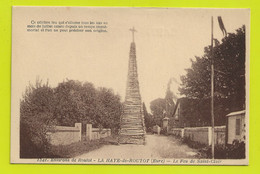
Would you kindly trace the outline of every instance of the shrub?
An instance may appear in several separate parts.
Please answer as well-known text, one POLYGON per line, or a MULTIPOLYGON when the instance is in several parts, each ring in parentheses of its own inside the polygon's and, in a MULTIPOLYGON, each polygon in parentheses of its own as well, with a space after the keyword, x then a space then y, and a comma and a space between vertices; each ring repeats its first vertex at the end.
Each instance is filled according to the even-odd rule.
POLYGON ((54 124, 53 114, 53 108, 54 94, 52 89, 46 84, 42 85, 40 81, 37 81, 35 86, 30 85, 26 90, 20 105, 20 158, 31 158, 44 157, 47 152, 48 154, 49 144, 47 137, 47 132, 51 129, 54 124))
POLYGON ((167 128, 161 128, 160 134, 164 135, 168 135, 167 128))
POLYGON ((188 137, 184 137, 182 140, 182 142, 188 145, 189 147, 197 149, 201 148, 205 148, 203 147, 207 146, 199 142, 193 141, 189 138, 188 137))
MULTIPOLYGON (((225 146, 223 145, 216 145, 214 149, 215 154, 214 155, 215 158, 218 159, 244 159, 245 157, 245 143, 243 142, 239 142, 238 140, 234 140, 233 144, 225 146)), ((202 153, 206 154, 207 159, 212 157, 211 153, 211 146, 208 146, 208 147, 200 149, 199 151, 202 153)))

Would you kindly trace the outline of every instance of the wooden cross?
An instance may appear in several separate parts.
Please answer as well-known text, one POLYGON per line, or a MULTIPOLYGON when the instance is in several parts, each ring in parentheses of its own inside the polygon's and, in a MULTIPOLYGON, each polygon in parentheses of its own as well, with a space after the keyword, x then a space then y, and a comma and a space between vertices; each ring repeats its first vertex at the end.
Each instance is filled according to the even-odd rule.
POLYGON ((134 27, 129 30, 132 32, 133 41, 134 43, 134 32, 137 32, 137 29, 136 31, 134 27))

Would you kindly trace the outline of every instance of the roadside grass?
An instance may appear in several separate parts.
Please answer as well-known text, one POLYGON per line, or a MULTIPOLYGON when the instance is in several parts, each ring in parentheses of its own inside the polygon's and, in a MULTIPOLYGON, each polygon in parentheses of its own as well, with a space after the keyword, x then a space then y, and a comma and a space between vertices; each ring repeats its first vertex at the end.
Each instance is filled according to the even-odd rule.
MULTIPOLYGON (((245 159, 245 144, 244 142, 234 141, 233 144, 229 145, 218 145, 220 144, 215 145, 215 151, 214 155, 215 159, 245 159)), ((189 146, 190 148, 197 149, 198 151, 196 158, 203 159, 207 159, 212 158, 211 150, 211 146, 205 145, 198 142, 192 141, 191 139, 187 138, 179 138, 180 142, 189 146)))
MULTIPOLYGON (((191 159, 196 157, 198 152, 198 151, 192 148, 191 148, 186 144, 182 143, 181 139, 177 138, 173 136, 167 135, 169 136, 163 135, 164 136, 167 138, 168 142, 168 144, 166 145, 164 145, 157 149, 157 150, 162 158, 189 158, 191 159)), ((162 136, 161 134, 160 136, 162 136)), ((159 144, 158 146, 160 146, 159 144)))
POLYGON ((50 156, 55 156, 58 158, 70 158, 86 153, 100 148, 105 145, 112 144, 117 144, 117 137, 108 137, 100 139, 89 141, 83 141, 74 143, 67 145, 50 146, 50 154, 53 154, 50 156))
POLYGON ((195 149, 197 150, 196 154, 197 153, 194 157, 200 159, 210 158, 207 153, 206 154, 205 148, 207 148, 206 146, 198 142, 195 142, 191 140, 188 138, 181 138, 180 136, 170 135, 170 136, 175 138, 179 144, 186 145, 190 148, 195 149))

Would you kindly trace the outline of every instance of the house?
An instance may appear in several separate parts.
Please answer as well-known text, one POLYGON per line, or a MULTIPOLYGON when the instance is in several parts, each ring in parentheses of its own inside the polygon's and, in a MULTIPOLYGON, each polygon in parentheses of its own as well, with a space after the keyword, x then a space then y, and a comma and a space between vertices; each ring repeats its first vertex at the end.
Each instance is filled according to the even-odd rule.
MULTIPOLYGON (((170 127, 180 128, 185 127, 197 127, 210 126, 211 124, 211 102, 210 98, 197 99, 193 98, 188 98, 184 97, 177 100, 172 116, 169 116, 170 119, 169 122, 170 127)), ((216 126, 220 126, 225 125, 226 119, 226 115, 228 114, 229 110, 229 106, 228 104, 230 101, 224 98, 217 98, 219 99, 215 99, 214 110, 215 124, 216 126)))
POLYGON ((204 124, 204 120, 202 120, 201 115, 200 109, 201 107, 199 106, 201 102, 197 99, 183 98, 179 98, 176 103, 175 108, 171 117, 170 116, 169 125, 171 127, 179 128, 186 127, 203 126, 204 124))
POLYGON ((241 111, 233 112, 226 115, 227 119, 227 144, 232 144, 234 140, 243 141, 245 141, 245 125, 246 127, 245 118, 245 110, 243 110, 241 111))
POLYGON ((174 127, 181 127, 185 126, 183 124, 183 120, 180 116, 180 112, 181 106, 180 106, 181 104, 179 99, 178 99, 175 106, 174 113, 173 111, 173 116, 171 122, 172 123, 171 126, 174 127))

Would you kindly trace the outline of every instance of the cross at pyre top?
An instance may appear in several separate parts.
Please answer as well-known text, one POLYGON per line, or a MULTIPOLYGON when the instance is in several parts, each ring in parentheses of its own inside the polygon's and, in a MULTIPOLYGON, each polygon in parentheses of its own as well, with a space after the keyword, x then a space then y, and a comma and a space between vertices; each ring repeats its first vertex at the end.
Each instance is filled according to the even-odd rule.
POLYGON ((133 41, 134 43, 134 32, 137 32, 137 29, 136 31, 134 27, 129 30, 132 32, 133 41))

